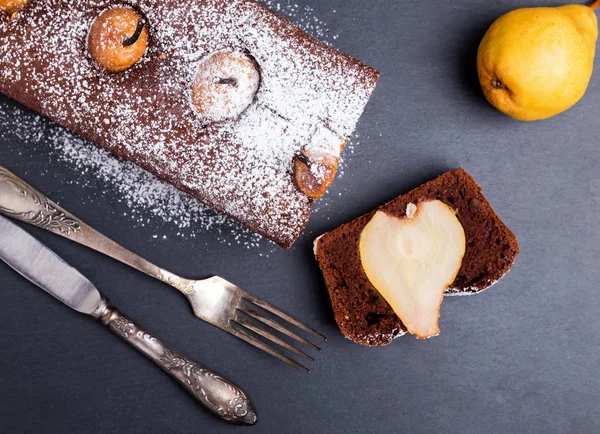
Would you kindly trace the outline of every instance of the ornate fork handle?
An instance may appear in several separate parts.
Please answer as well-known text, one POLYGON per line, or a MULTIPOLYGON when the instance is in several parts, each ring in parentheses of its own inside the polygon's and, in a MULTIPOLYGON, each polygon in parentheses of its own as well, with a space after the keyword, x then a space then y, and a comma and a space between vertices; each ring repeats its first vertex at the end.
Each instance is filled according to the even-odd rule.
POLYGON ((156 338, 152 336, 112 307, 104 300, 103 304, 94 315, 98 319, 112 331, 136 349, 145 355, 177 381, 203 405, 214 414, 227 422, 237 425, 253 425, 257 423, 257 414, 245 392, 234 384, 172 349, 156 338))
POLYGON ((11 217, 18 219, 64 236, 69 237, 81 230, 81 224, 76 218, 70 215, 4 167, 0 165, 0 212, 11 217))
POLYGON ((55 203, 4 167, 0 165, 0 213, 36 226, 77 242, 113 258, 166 283, 185 293, 189 292, 190 282, 153 264, 123 247, 100 233, 55 203))

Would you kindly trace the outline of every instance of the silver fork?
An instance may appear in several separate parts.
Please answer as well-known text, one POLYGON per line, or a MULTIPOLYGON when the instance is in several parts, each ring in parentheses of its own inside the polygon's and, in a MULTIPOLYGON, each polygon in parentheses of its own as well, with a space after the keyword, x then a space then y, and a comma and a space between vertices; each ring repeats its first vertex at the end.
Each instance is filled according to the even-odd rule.
POLYGON ((223 278, 216 276, 203 280, 189 280, 161 268, 128 250, 95 230, 62 208, 2 166, 0 166, 0 213, 44 229, 86 246, 111 257, 170 285, 185 295, 192 306, 195 316, 232 334, 237 337, 296 368, 309 372, 309 369, 283 353, 281 347, 296 355, 314 362, 314 358, 284 340, 273 332, 278 332, 302 344, 320 351, 319 347, 274 319, 282 320, 317 338, 327 340, 324 336, 271 304, 247 292, 223 278), (269 345, 255 335, 265 339, 276 346, 269 345))

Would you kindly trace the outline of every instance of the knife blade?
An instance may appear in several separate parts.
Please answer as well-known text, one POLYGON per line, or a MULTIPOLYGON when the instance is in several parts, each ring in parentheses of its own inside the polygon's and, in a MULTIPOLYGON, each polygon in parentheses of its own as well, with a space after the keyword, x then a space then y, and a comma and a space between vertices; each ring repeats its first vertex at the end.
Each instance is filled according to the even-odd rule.
POLYGON ((0 258, 21 275, 45 291, 76 311, 90 315, 101 306, 102 299, 100 294, 94 285, 74 268, 67 264, 58 256, 36 239, 4 217, 0 217, 0 258))
POLYGON ((137 325, 110 305, 91 282, 42 243, 5 217, 0 216, 0 259, 24 277, 74 310, 91 316, 99 320, 112 331, 159 366, 180 384, 211 412, 226 422, 238 425, 254 425, 258 421, 256 411, 247 394, 240 388, 230 381, 172 349, 137 325))

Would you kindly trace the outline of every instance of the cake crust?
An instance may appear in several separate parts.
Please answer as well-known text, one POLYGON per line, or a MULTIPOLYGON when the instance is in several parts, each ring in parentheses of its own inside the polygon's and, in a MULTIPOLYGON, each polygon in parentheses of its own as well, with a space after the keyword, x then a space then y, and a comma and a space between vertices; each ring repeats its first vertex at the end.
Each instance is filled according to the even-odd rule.
POLYGON ((104 0, 35 0, 13 14, 0 13, 0 91, 23 104, 122 158, 131 161, 283 247, 288 247, 297 239, 309 217, 312 201, 294 186, 292 170, 294 156, 304 148, 328 149, 336 155, 353 130, 374 88, 379 75, 377 71, 313 38, 285 19, 253 0, 135 0, 127 3, 146 18, 149 36, 149 46, 144 56, 131 68, 118 74, 107 73, 90 58, 86 41, 91 24, 102 11, 124 3, 104 0), (251 105, 236 119, 216 122, 198 115, 191 101, 190 86, 202 60, 223 49, 240 50, 252 57, 260 67, 260 86, 251 105))
POLYGON ((320 236, 315 242, 315 255, 325 280, 332 304, 336 321, 342 333, 355 342, 367 346, 386 345, 406 333, 405 327, 389 305, 369 281, 362 267, 358 246, 361 232, 378 209, 398 218, 405 217, 407 205, 430 200, 440 200, 455 210, 465 232, 467 244, 461 268, 455 280, 446 292, 446 296, 475 294, 489 288, 509 271, 519 252, 519 247, 515 236, 499 218, 481 192, 481 188, 469 174, 461 168, 443 174, 437 178, 391 201, 375 210, 320 236))

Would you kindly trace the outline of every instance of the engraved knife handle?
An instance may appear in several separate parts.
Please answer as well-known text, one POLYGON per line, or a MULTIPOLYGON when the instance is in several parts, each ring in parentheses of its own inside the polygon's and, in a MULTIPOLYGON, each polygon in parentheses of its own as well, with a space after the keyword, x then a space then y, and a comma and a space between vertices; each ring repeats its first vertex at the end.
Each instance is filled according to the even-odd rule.
POLYGON ((188 290, 189 281, 173 274, 155 265, 125 248, 97 231, 55 203, 4 167, 0 165, 0 213, 44 229, 69 239, 113 258, 149 275, 169 284, 184 293, 188 290))
POLYGON ((102 304, 93 315, 103 323, 109 329, 133 347, 145 355, 179 383, 212 413, 229 423, 236 425, 255 425, 258 420, 256 411, 247 394, 235 384, 193 361, 184 355, 175 351, 159 340, 149 334, 103 300, 102 304))

